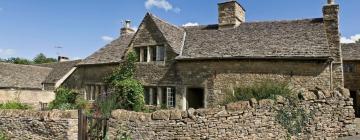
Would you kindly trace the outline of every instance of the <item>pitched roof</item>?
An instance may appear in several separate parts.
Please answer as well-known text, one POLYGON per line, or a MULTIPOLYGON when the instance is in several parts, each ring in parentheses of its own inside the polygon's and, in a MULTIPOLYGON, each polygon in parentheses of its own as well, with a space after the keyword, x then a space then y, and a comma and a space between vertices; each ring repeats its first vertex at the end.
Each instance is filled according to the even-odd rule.
POLYGON ((52 69, 44 67, 28 65, 23 65, 4 63, 0 63, 0 88, 11 88, 32 89, 42 89, 42 83, 46 78, 48 76, 52 69))
POLYGON ((147 13, 147 16, 151 16, 150 17, 154 22, 164 37, 168 42, 168 43, 174 51, 175 53, 180 54, 181 52, 181 48, 183 43, 184 33, 185 33, 184 29, 171 24, 149 13, 147 13))
POLYGON ((80 62, 82 61, 80 60, 76 60, 72 61, 67 61, 54 63, 42 64, 37 66, 52 68, 52 70, 43 82, 44 83, 55 83, 61 79, 63 77, 74 67, 80 62))
POLYGON ((176 58, 178 59, 198 59, 221 58, 235 58, 239 57, 254 58, 285 58, 289 57, 296 58, 296 57, 303 58, 329 57, 330 56, 326 34, 324 27, 323 19, 319 18, 320 19, 310 19, 287 21, 250 22, 242 23, 238 28, 225 29, 219 30, 217 25, 213 25, 192 27, 185 27, 186 33, 186 39, 182 54, 176 58))
POLYGON ((83 65, 102 64, 117 63, 121 61, 126 49, 128 48, 129 43, 131 40, 133 36, 133 34, 124 34, 126 35, 122 35, 118 38, 111 42, 111 43, 100 49, 88 57, 86 58, 81 62, 77 65, 83 65))
POLYGON ((343 57, 343 60, 360 60, 360 43, 351 43, 347 44, 341 44, 343 57))

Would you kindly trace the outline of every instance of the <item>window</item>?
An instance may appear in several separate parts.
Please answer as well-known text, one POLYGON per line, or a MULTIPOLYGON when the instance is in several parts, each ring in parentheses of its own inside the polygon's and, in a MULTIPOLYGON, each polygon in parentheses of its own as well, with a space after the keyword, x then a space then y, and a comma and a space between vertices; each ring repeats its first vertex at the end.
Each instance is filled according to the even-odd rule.
POLYGON ((148 105, 157 105, 157 88, 155 87, 145 87, 145 94, 144 92, 145 96, 144 94, 145 99, 145 103, 148 105))
POLYGON ((94 101, 101 95, 105 95, 107 94, 107 90, 105 85, 87 84, 89 85, 86 85, 85 98, 85 99, 90 101, 94 101))
POLYGON ((344 72, 351 73, 355 72, 355 64, 344 64, 343 68, 344 66, 344 72))
POLYGON ((163 46, 153 46, 147 47, 149 46, 146 46, 142 47, 137 47, 134 49, 138 57, 138 62, 143 62, 160 61, 164 61, 165 59, 165 47, 163 46))
POLYGON ((157 46, 156 49, 157 52, 156 61, 164 61, 165 54, 165 50, 164 46, 157 46))
POLYGON ((156 106, 159 101, 160 104, 158 105, 162 106, 169 107, 167 108, 175 107, 175 99, 176 97, 175 92, 175 88, 171 87, 145 87, 145 91, 144 95, 145 99, 145 103, 148 105, 152 105, 156 106), (159 93, 161 93, 161 100, 160 98, 158 102, 158 90, 160 90, 159 93))
POLYGON ((176 89, 167 87, 166 89, 167 93, 166 91, 167 97, 167 107, 175 107, 175 90, 176 89))

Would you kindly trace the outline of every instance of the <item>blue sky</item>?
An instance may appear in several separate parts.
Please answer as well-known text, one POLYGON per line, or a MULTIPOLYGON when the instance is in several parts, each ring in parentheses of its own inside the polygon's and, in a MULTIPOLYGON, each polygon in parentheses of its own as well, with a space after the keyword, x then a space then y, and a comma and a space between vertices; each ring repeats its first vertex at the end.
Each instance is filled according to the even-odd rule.
MULTIPOLYGON (((138 26, 146 12, 151 12, 159 17, 177 25, 183 25, 187 23, 208 24, 212 24, 217 23, 217 4, 226 0, 0 0, 0 58, 15 57, 33 58, 37 54, 41 52, 49 56, 54 57, 58 54, 67 56, 73 59, 80 58, 84 58, 105 45, 112 39, 119 36, 119 30, 122 26, 121 22, 127 19, 131 20, 134 28, 138 26), (55 47, 60 45, 62 48, 55 47)), ((322 8, 327 0, 237 0, 243 5, 247 11, 246 15, 247 21, 280 20, 286 20, 322 17, 322 8)), ((345 42, 350 42, 355 39, 360 38, 360 19, 358 14, 360 13, 360 0, 337 0, 341 7, 340 22, 341 33, 345 42)))

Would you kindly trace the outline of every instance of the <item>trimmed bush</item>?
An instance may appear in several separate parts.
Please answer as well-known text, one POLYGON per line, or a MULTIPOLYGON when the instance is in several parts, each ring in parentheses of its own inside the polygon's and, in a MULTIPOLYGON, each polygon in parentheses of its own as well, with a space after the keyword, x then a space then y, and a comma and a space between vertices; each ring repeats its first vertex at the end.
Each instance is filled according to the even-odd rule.
POLYGON ((56 95, 55 100, 52 101, 49 105, 49 109, 57 109, 64 110, 81 109, 88 109, 89 107, 89 102, 79 96, 79 94, 75 91, 70 89, 64 88, 59 88, 55 91, 56 95))
POLYGON ((25 110, 30 109, 32 108, 28 105, 15 101, 9 101, 9 102, 2 104, 0 104, 0 109, 16 109, 25 110))
POLYGON ((265 99, 275 99, 276 95, 280 95, 284 97, 291 95, 291 90, 286 82, 279 82, 271 80, 265 80, 265 81, 254 84, 253 85, 236 88, 234 94, 233 93, 229 93, 225 99, 224 104, 228 104, 229 103, 239 101, 247 101, 251 99, 252 98, 254 98, 258 100, 265 99))

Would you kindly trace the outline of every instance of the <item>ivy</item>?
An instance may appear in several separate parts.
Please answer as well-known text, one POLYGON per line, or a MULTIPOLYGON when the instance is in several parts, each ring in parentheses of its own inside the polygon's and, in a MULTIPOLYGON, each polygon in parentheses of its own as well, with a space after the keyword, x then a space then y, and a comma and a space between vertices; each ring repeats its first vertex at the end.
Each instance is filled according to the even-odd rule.
POLYGON ((137 57, 134 52, 129 52, 127 56, 125 61, 121 63, 119 67, 109 76, 106 78, 106 82, 111 87, 109 87, 111 91, 110 95, 103 100, 98 103, 101 113, 108 116, 112 109, 116 109, 117 108, 136 111, 142 111, 145 105, 144 96, 144 90, 142 84, 134 78, 135 68, 135 64, 137 57), (114 103, 113 104, 105 103, 106 102, 114 103))

